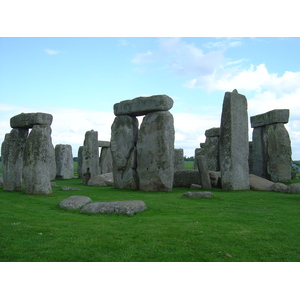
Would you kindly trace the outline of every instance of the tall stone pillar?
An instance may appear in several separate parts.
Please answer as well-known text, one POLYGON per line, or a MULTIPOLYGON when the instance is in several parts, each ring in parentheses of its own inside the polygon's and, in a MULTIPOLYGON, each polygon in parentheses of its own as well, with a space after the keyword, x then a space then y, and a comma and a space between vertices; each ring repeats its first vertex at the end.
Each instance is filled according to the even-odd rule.
POLYGON ((171 191, 173 186, 174 168, 174 122, 172 114, 168 111, 157 111, 159 112, 148 113, 144 118, 140 128, 137 146, 137 169, 139 180, 139 187, 141 190, 152 191, 171 191))
POLYGON ((248 130, 247 100, 245 96, 240 94, 235 90, 232 92, 226 92, 224 97, 222 114, 219 144, 220 165, 222 185, 222 188, 226 190, 242 190, 249 189, 249 167, 248 163, 249 153, 248 130))
POLYGON ((10 191, 20 191, 22 184, 23 156, 26 139, 28 135, 28 128, 16 128, 12 129, 10 133, 6 135, 1 147, 2 166, 3 180, 3 190, 10 191))
POLYGON ((110 173, 113 172, 112 161, 112 157, 110 145, 110 142, 106 141, 99 141, 99 147, 101 147, 100 158, 99 157, 100 174, 110 173))
POLYGON ((56 178, 61 179, 70 179, 74 177, 74 165, 73 160, 72 147, 71 145, 63 144, 59 144, 55 146, 55 150, 56 168, 56 178))
POLYGON ((112 125, 111 130, 111 150, 113 161, 113 174, 115 186, 118 188, 131 189, 138 189, 138 178, 136 170, 137 166, 136 159, 136 146, 138 134, 138 118, 127 115, 122 115, 116 117, 112 125))
POLYGON ((185 169, 184 168, 184 153, 183 149, 174 149, 174 171, 181 170, 185 169))
POLYGON ((85 136, 84 145, 82 151, 82 175, 89 173, 89 177, 91 178, 95 176, 100 174, 99 161, 99 157, 98 136, 98 132, 93 130, 85 132, 85 136))

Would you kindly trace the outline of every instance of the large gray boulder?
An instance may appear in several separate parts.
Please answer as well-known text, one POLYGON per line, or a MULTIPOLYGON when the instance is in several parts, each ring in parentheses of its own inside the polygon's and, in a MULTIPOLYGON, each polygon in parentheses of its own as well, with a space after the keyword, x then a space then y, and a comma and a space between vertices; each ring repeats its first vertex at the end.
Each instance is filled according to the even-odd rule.
POLYGON ((25 144, 28 133, 28 129, 17 128, 19 129, 12 129, 10 133, 6 135, 1 147, 2 168, 3 178, 3 190, 10 191, 21 191, 22 181, 23 157, 25 144))
POLYGON ((87 204, 92 202, 92 200, 88 197, 84 196, 80 196, 74 195, 76 196, 71 196, 68 198, 60 202, 60 208, 64 209, 68 209, 75 210, 80 208, 86 205, 87 204))
POLYGON ((59 144, 55 146, 55 150, 56 170, 56 178, 61 179, 70 179, 74 177, 74 165, 73 160, 72 147, 71 145, 63 144, 59 144))
POLYGON ((114 184, 113 177, 113 173, 111 172, 112 173, 107 173, 99 175, 97 175, 93 177, 88 181, 88 185, 93 186, 113 186, 114 184))
POLYGON ((56 170, 55 153, 51 138, 51 130, 50 126, 44 125, 34 125, 26 141, 24 151, 23 174, 24 189, 25 193, 32 194, 48 194, 52 192, 50 181, 55 178, 56 170))
POLYGON ((138 178, 136 170, 137 166, 137 162, 136 145, 138 134, 138 121, 136 117, 126 116, 119 116, 115 118, 115 119, 111 127, 111 151, 113 162, 113 171, 114 181, 115 187, 119 188, 130 189, 138 189, 138 178))
POLYGON ((287 188, 286 192, 289 193, 293 193, 291 194, 296 193, 300 193, 300 183, 294 183, 290 185, 287 187, 287 188))
POLYGON ((139 131, 137 146, 137 171, 139 179, 139 189, 149 191, 171 191, 173 186, 174 166, 174 138, 175 134, 173 117, 171 113, 167 111, 148 113, 144 118, 139 131))
POLYGON ((83 207, 80 212, 83 213, 88 213, 99 214, 103 213, 112 214, 119 214, 132 215, 137 212, 140 212, 148 208, 147 207, 146 205, 143 201, 139 200, 129 200, 131 201, 127 201, 105 202, 96 202, 88 204, 83 207))
POLYGON ((136 116, 140 116, 145 115, 152 112, 159 111, 167 111, 171 109, 173 105, 173 99, 166 95, 154 95, 147 97, 138 97, 131 100, 127 100, 119 102, 114 105, 114 114, 117 116, 125 115, 136 116))
POLYGON ((287 191, 288 187, 288 186, 282 183, 274 183, 269 189, 269 191, 277 192, 281 192, 282 193, 287 191))
POLYGON ((221 179, 222 183, 222 189, 229 190, 244 190, 249 189, 249 167, 248 163, 249 153, 248 130, 247 100, 245 96, 240 94, 235 90, 232 92, 226 92, 224 97, 221 121, 221 126, 219 142, 220 169, 222 175, 221 179))
POLYGON ((51 114, 38 112, 36 113, 22 113, 11 118, 10 121, 10 126, 13 128, 31 128, 35 125, 49 125, 49 127, 52 123, 53 117, 51 114))

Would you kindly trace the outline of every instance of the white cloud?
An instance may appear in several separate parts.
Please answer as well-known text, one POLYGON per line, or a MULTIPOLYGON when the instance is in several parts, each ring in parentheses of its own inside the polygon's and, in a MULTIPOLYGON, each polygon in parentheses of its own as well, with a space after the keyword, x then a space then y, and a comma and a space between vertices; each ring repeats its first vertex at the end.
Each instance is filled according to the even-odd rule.
POLYGON ((49 55, 56 55, 61 52, 61 51, 49 49, 44 49, 44 52, 49 55))
POLYGON ((131 61, 136 64, 140 64, 152 62, 156 59, 155 58, 154 52, 150 51, 145 52, 147 53, 140 53, 135 56, 131 61))

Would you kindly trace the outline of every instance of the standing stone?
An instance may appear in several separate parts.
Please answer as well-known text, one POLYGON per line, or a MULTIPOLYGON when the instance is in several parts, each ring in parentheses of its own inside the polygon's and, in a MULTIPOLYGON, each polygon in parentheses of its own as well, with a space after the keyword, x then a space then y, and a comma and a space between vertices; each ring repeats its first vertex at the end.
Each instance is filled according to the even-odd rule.
POLYGON ((183 156, 184 152, 183 149, 174 149, 174 171, 181 170, 185 169, 184 168, 184 154, 183 156))
POLYGON ((292 162, 291 155, 291 144, 290 140, 289 135, 283 123, 276 123, 278 124, 270 125, 266 126, 266 133, 268 137, 268 160, 267 165, 268 179, 274 182, 278 182, 287 183, 291 181, 291 166, 292 162))
POLYGON ((74 177, 74 167, 72 151, 72 145, 59 144, 55 146, 55 150, 56 168, 56 178, 61 179, 70 179, 74 177))
POLYGON ((199 155, 197 158, 197 164, 200 177, 200 185, 201 185, 203 189, 211 189, 211 183, 208 166, 207 167, 206 157, 203 155, 199 155))
POLYGON ((99 157, 98 136, 98 132, 93 130, 89 131, 87 131, 85 135, 84 145, 82 151, 82 175, 87 174, 85 173, 90 173, 90 178, 100 174, 99 161, 99 157))
POLYGON ((137 146, 137 169, 139 180, 139 186, 140 190, 153 191, 171 191, 173 186, 174 168, 174 122, 172 114, 167 111, 148 113, 144 118, 140 128, 137 146))
POLYGON ((25 193, 32 194, 48 194, 52 193, 52 190, 50 182, 53 172, 56 168, 54 150, 52 143, 51 136, 51 130, 50 126, 46 125, 34 125, 26 141, 24 151, 23 175, 24 189, 25 193))
POLYGON ((22 183, 23 156, 26 139, 28 135, 28 129, 23 129, 20 128, 16 129, 12 129, 10 133, 5 135, 5 139, 2 144, 1 149, 2 166, 3 180, 3 190, 10 191, 20 191, 22 183))
POLYGON ((83 146, 80 146, 78 150, 78 161, 77 168, 78 178, 83 178, 82 166, 83 158, 83 146))
POLYGON ((212 128, 205 131, 206 140, 205 142, 205 146, 201 152, 201 155, 205 155, 207 164, 209 170, 214 171, 219 171, 220 169, 219 156, 219 144, 220 128, 212 128))
POLYGON ((235 90, 232 92, 226 92, 224 98, 221 122, 220 138, 219 143, 220 166, 222 177, 221 176, 222 183, 222 188, 226 190, 240 190, 249 189, 249 169, 248 160, 249 154, 248 131, 248 124, 247 101, 246 97, 240 94, 235 90))
POLYGON ((195 149, 194 160, 194 164, 193 168, 196 170, 198 170, 197 161, 197 157, 202 154, 203 151, 205 146, 205 143, 201 143, 200 146, 201 144, 201 148, 197 148, 195 149))
POLYGON ((136 170, 137 166, 136 157, 136 146, 138 134, 138 120, 136 117, 126 116, 119 116, 115 118, 113 123, 111 127, 111 151, 113 162, 113 175, 114 179, 115 187, 123 189, 138 189, 138 178, 136 170))
POLYGON ((100 170, 100 174, 103 174, 110 173, 113 171, 112 160, 111 148, 109 147, 102 147, 101 150, 99 161, 100 170))

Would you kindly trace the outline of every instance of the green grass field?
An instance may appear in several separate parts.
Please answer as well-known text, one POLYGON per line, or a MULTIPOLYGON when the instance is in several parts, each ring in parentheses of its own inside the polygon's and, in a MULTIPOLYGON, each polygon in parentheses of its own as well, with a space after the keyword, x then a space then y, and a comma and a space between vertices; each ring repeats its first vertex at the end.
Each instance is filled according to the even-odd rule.
POLYGON ((55 180, 60 187, 54 188, 52 195, 27 195, 21 192, 5 192, 0 186, 0 222, 1 226, 0 239, 0 262, 47 262, 52 261, 79 262, 121 262, 125 261, 136 262, 255 262, 297 262, 300 258, 300 241, 299 236, 300 220, 299 216, 300 196, 293 194, 283 194, 271 192, 243 191, 230 192, 214 189, 212 199, 197 199, 181 197, 189 188, 174 188, 172 192, 150 192, 126 190, 120 190, 113 187, 93 187, 81 185, 77 178, 69 180, 55 180), (64 199, 72 195, 83 195, 91 198, 93 202, 102 201, 143 200, 149 209, 132 216, 112 215, 86 215, 71 211, 61 210, 58 204, 64 199), (59 188, 64 185, 82 188, 82 191, 63 191, 59 188))

